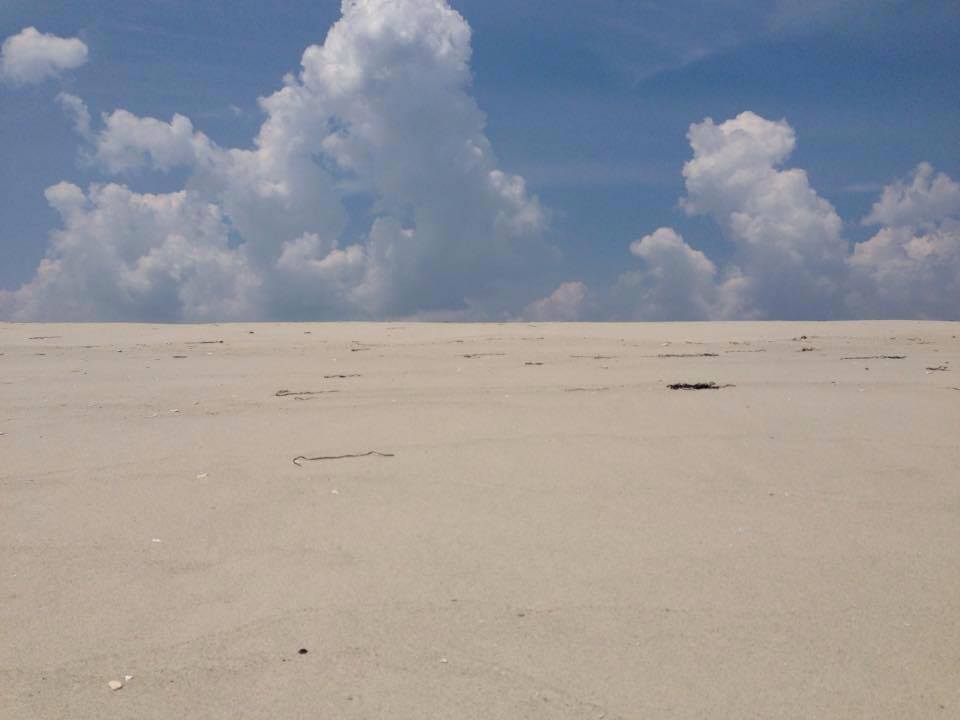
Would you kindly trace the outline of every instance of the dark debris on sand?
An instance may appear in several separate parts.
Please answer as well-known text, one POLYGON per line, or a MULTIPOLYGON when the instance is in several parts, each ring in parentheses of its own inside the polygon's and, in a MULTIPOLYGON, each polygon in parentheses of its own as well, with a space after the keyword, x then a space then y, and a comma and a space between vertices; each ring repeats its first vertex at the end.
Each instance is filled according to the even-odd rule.
POLYGON ((696 383, 677 383, 669 384, 667 387, 672 390, 718 390, 727 387, 735 387, 730 384, 720 385, 714 382, 698 382, 696 383))

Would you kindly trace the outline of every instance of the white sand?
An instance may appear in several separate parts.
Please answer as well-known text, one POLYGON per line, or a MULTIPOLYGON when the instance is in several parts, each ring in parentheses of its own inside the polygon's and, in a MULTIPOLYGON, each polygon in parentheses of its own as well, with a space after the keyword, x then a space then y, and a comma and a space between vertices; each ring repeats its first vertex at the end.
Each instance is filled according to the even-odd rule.
POLYGON ((57 718, 477 718, 960 718, 960 389, 960 323, 873 323, 569 325, 0 325, 0 718, 22 720, 57 718), (369 452, 394 454, 293 465, 293 457, 369 452), (733 383, 723 390, 670 391, 665 384, 686 381, 733 383), (657 358, 657 354, 718 353, 718 357, 657 358), (843 360, 873 355, 906 355, 904 360, 843 360), (276 398, 277 390, 330 392, 276 398), (117 692, 107 685, 133 675, 117 692))

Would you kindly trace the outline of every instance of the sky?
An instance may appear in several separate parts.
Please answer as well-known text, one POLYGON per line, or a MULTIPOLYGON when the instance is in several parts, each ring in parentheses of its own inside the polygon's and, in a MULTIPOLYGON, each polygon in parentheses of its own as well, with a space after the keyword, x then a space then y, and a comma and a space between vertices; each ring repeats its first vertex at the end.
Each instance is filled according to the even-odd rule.
POLYGON ((96 3, 4 0, 0 16, 0 320, 186 321, 384 319, 460 320, 674 320, 895 318, 960 319, 960 7, 954 0, 717 0, 708 4, 684 0, 289 0, 278 4, 249 0, 100 0, 96 3))

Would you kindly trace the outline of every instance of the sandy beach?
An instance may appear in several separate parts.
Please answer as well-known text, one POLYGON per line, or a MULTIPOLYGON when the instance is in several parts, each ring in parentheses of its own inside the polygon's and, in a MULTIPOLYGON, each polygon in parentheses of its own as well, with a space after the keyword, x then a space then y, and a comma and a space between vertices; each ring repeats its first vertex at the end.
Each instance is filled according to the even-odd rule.
POLYGON ((0 718, 14 720, 69 718, 449 718, 487 720, 529 718, 960 718, 960 324, 928 322, 680 324, 418 324, 0 325, 0 718), (670 390, 674 383, 717 383, 717 389, 670 390))

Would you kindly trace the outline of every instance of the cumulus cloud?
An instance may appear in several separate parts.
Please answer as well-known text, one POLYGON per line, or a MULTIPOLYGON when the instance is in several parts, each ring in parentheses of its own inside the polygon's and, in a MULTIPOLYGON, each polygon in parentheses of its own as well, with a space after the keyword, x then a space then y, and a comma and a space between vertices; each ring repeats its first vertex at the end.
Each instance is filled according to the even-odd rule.
POLYGON ((71 120, 78 135, 87 140, 92 139, 91 124, 91 117, 88 108, 82 99, 69 93, 61 92, 55 98, 65 113, 71 120))
POLYGON ((680 205, 690 214, 710 216, 734 249, 729 263, 721 269, 700 252, 690 247, 676 231, 664 227, 630 245, 631 253, 642 261, 642 268, 623 273, 607 295, 611 315, 636 319, 821 319, 848 317, 960 318, 960 185, 925 163, 918 166, 910 179, 889 184, 863 223, 883 226, 873 238, 852 248, 842 235, 843 223, 830 203, 812 190, 805 171, 781 168, 796 146, 795 131, 784 121, 771 121, 747 112, 718 125, 709 119, 691 126, 688 136, 694 156, 683 168, 687 192, 680 205))
POLYGON ((811 188, 806 173, 796 168, 780 169, 797 144, 794 130, 784 121, 770 121, 751 112, 745 112, 719 125, 709 118, 690 127, 688 137, 694 155, 683 167, 687 194, 680 206, 690 215, 709 215, 733 249, 729 264, 720 271, 704 254, 688 246, 676 231, 665 227, 633 244, 630 251, 644 262, 644 268, 621 275, 611 294, 612 303, 629 317, 641 319, 824 319, 836 316, 842 299, 848 246, 842 235, 842 222, 832 206, 811 188))
MULTIPOLYGON (((113 174, 125 174, 131 171, 148 167, 164 172, 183 166, 193 166, 212 151, 212 143, 201 133, 195 133, 191 120, 176 113, 168 124, 155 118, 141 118, 121 109, 103 117, 105 128, 94 137, 96 159, 104 169, 113 174)), ((83 128, 82 109, 68 107, 80 121, 76 122, 79 131, 83 128)))
POLYGON ((186 191, 161 195, 139 194, 117 184, 95 185, 86 192, 71 183, 62 182, 47 189, 47 200, 60 216, 65 227, 53 233, 51 250, 41 264, 32 283, 13 295, 16 302, 15 317, 42 320, 126 320, 132 316, 178 321, 184 308, 196 320, 243 316, 251 310, 244 305, 257 281, 247 268, 243 256, 230 250, 226 226, 219 208, 186 191))
POLYGON ((843 223, 832 206, 811 188, 805 171, 798 169, 778 169, 796 147, 795 133, 785 121, 773 122, 748 111, 718 125, 709 119, 691 126, 688 136, 694 155, 683 168, 688 193, 682 204, 689 214, 707 214, 717 223, 734 248, 732 266, 727 271, 729 281, 721 288, 726 313, 753 318, 826 319, 834 316, 841 291, 848 245, 842 236, 843 223))
POLYGON ((118 184, 94 185, 86 193, 74 184, 62 182, 46 190, 47 200, 62 218, 64 228, 53 233, 51 249, 32 282, 15 294, 17 317, 44 320, 125 320, 132 316, 172 321, 181 318, 181 309, 197 320, 241 316, 250 311, 244 304, 256 282, 241 256, 229 249, 227 228, 219 208, 186 191, 161 195, 137 194, 118 184))
POLYGON ((48 195, 64 221, 35 279, 13 295, 17 317, 121 317, 128 319, 238 317, 284 318, 391 317, 464 312, 484 316, 504 316, 514 304, 521 279, 552 256, 542 239, 547 215, 521 178, 500 169, 484 130, 485 118, 470 95, 470 27, 444 0, 344 0, 342 17, 330 30, 324 43, 306 48, 298 76, 286 76, 282 88, 259 101, 266 117, 250 149, 221 148, 179 114, 169 121, 140 117, 121 109, 105 115, 101 127, 91 130, 85 106, 71 95, 60 98, 79 131, 90 140, 89 154, 97 168, 130 182, 144 172, 186 171, 188 179, 182 191, 168 196, 138 194, 116 184, 95 185, 88 190, 53 188, 48 195), (349 223, 347 205, 365 208, 366 230, 349 223), (207 291, 200 293, 201 277, 209 277, 207 291), (192 231, 186 219, 204 220, 192 231), (102 227, 99 239, 88 229, 102 227))
POLYGON ((716 284, 717 268, 702 252, 692 249, 677 232, 670 228, 661 228, 630 245, 630 252, 643 262, 642 268, 622 274, 613 290, 613 302, 625 319, 642 320, 708 320, 715 312, 718 290, 716 284))
MULTIPOLYGON (((850 249, 834 206, 816 193, 803 169, 785 167, 796 145, 796 133, 785 120, 771 121, 748 111, 719 124, 709 118, 688 128, 692 157, 682 168, 687 192, 679 204, 687 214, 710 217, 731 250, 720 266, 670 228, 661 228, 629 245, 634 265, 602 292, 591 292, 581 281, 566 282, 538 301, 537 273, 557 258, 544 239, 549 217, 521 177, 503 171, 484 132, 485 118, 470 94, 470 27, 444 0, 344 0, 342 16, 321 44, 306 48, 299 71, 259 103, 265 118, 250 147, 222 148, 180 113, 160 120, 117 109, 94 121, 82 99, 62 92, 57 99, 86 145, 85 158, 108 178, 84 189, 67 182, 52 186, 45 196, 62 220, 33 279, 14 292, 0 292, 0 316, 26 320, 159 320, 380 318, 569 320, 603 318, 650 320, 741 319, 825 319, 841 317, 960 317, 960 184, 922 163, 909 178, 888 185, 863 223, 880 226, 874 237, 850 249), (129 188, 146 174, 174 172, 186 182, 177 192, 150 195, 129 188)), ((27 63, 15 38, 32 37, 28 29, 3 46, 3 76, 12 57, 16 83, 51 75, 82 59, 27 63)))
POLYGON ((522 318, 531 321, 549 321, 565 322, 574 321, 583 319, 588 303, 588 293, 586 284, 575 281, 563 283, 548 296, 529 304, 522 313, 522 318))
POLYGON ((911 227, 936 223, 948 217, 960 215, 960 183, 955 182, 943 173, 937 173, 929 163, 921 163, 915 169, 912 177, 909 182, 899 181, 885 187, 879 201, 875 203, 870 213, 862 222, 866 225, 883 225, 899 227, 911 227))
POLYGON ((42 33, 33 27, 27 27, 17 34, 7 38, 0 48, 0 79, 12 85, 23 85, 40 83, 46 79, 59 76, 63 71, 77 68, 87 62, 88 48, 79 38, 63 38, 52 34, 42 33))
POLYGON ((873 225, 885 225, 871 239, 856 245, 849 260, 851 289, 847 302, 850 313, 856 317, 960 319, 960 185, 942 173, 937 174, 929 164, 921 163, 908 181, 896 181, 887 187, 863 223, 873 225))

